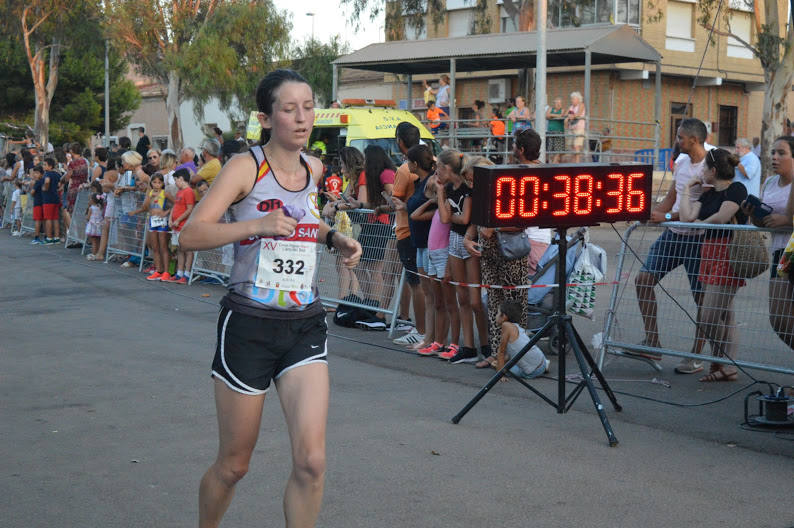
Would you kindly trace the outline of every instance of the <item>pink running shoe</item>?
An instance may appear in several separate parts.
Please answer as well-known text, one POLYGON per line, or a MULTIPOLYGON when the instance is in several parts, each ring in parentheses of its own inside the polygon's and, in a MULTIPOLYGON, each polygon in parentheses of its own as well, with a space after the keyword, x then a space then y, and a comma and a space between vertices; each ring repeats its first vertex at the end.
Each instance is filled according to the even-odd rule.
POLYGON ((451 344, 446 347, 446 349, 438 354, 439 359, 448 360, 455 356, 459 352, 459 348, 457 344, 451 344))
POLYGON ((421 356, 429 357, 438 355, 438 353, 443 351, 444 347, 441 343, 433 342, 432 344, 424 348, 417 350, 417 353, 421 356))

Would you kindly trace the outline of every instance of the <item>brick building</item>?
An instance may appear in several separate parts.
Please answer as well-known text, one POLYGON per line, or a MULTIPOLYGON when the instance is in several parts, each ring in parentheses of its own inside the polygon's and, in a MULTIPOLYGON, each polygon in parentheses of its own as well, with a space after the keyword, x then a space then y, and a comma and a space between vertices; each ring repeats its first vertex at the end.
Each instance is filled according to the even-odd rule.
MULTIPOLYGON (((650 21, 646 0, 591 0, 566 11, 568 4, 557 0, 549 0, 549 27, 560 28, 620 24, 628 24, 649 44, 662 55, 661 147, 672 146, 678 121, 687 116, 697 117, 712 126, 712 143, 731 146, 737 137, 753 138, 760 135, 764 84, 763 72, 759 61, 736 40, 715 34, 714 45, 708 46, 708 31, 697 23, 698 7, 693 1, 663 0, 657 4, 664 16, 658 21, 650 21), (692 86, 705 50, 705 56, 693 93, 692 86)), ((591 100, 587 102, 591 131, 597 132, 609 126, 611 135, 647 138, 648 142, 624 142, 614 145, 626 149, 652 147, 653 125, 623 123, 619 121, 652 122, 654 113, 654 64, 626 63, 593 65, 591 80, 591 100)), ((472 115, 471 105, 477 100, 505 108, 505 99, 519 95, 528 96, 532 108, 532 70, 507 70, 457 73, 455 91, 459 119, 466 119, 472 115)), ((427 46, 433 46, 433 39, 471 35, 477 15, 472 0, 447 0, 444 20, 436 26, 428 16, 423 31, 416 31, 404 19, 386 28, 386 33, 390 40, 427 40, 427 46)), ((547 68, 547 99, 549 103, 559 95, 566 106, 571 91, 583 91, 583 67, 547 68)), ((422 105, 422 80, 437 80, 439 74, 413 75, 412 93, 407 98, 405 78, 383 73, 383 82, 392 84, 392 96, 403 106, 418 110, 422 105)), ((515 22, 506 13, 500 0, 489 0, 487 13, 492 33, 534 29, 534 12, 515 22)), ((755 32, 751 11, 742 0, 732 0, 729 18, 732 31, 748 42, 754 42, 755 32)), ((340 80, 339 97, 345 97, 346 80, 356 74, 343 71, 340 80)), ((779 0, 781 20, 787 19, 787 1, 779 0)), ((726 25, 720 16, 718 28, 726 25)), ((359 80, 357 91, 363 89, 359 80)))

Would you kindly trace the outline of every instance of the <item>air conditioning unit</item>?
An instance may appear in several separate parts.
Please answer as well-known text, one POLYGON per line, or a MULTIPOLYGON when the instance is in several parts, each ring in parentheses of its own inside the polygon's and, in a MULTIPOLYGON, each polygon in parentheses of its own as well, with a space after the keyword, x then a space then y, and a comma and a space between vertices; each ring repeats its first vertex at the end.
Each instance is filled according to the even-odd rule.
POLYGON ((488 102, 492 104, 504 103, 506 101, 508 92, 507 88, 508 86, 508 79, 504 78, 497 79, 488 79, 488 102))

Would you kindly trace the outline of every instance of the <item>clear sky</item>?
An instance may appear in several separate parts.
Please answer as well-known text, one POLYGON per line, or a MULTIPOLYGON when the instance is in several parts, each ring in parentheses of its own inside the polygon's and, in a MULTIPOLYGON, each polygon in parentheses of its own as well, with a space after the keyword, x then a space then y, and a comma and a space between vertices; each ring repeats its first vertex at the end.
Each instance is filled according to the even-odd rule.
POLYGON ((274 0, 274 4, 280 9, 286 10, 292 14, 292 40, 299 42, 312 37, 312 19, 314 19, 314 38, 326 43, 332 35, 339 34, 349 45, 352 52, 369 44, 384 41, 383 15, 378 19, 373 21, 365 14, 358 30, 355 29, 355 24, 349 20, 350 7, 343 8, 338 0, 274 0), (307 16, 307 13, 314 13, 314 16, 307 16))

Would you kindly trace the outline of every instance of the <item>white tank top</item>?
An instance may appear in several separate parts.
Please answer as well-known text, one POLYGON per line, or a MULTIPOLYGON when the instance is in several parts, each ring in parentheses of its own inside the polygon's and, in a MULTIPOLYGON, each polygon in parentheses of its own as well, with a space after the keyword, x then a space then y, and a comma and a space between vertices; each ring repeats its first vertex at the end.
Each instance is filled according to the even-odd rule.
POLYGON ((301 191, 290 191, 281 186, 268 163, 261 146, 253 146, 250 151, 257 165, 257 178, 251 192, 241 200, 231 205, 228 211, 231 222, 244 221, 266 216, 271 211, 286 207, 293 213, 297 210, 299 214, 294 214, 299 223, 292 235, 282 239, 270 237, 254 237, 234 243, 234 263, 232 267, 228 289, 233 310, 243 304, 245 308, 270 312, 291 312, 295 315, 308 309, 319 298, 316 278, 317 268, 317 242, 320 214, 317 204, 317 190, 313 180, 310 165, 305 156, 301 153, 301 161, 307 170, 307 184, 301 191))

